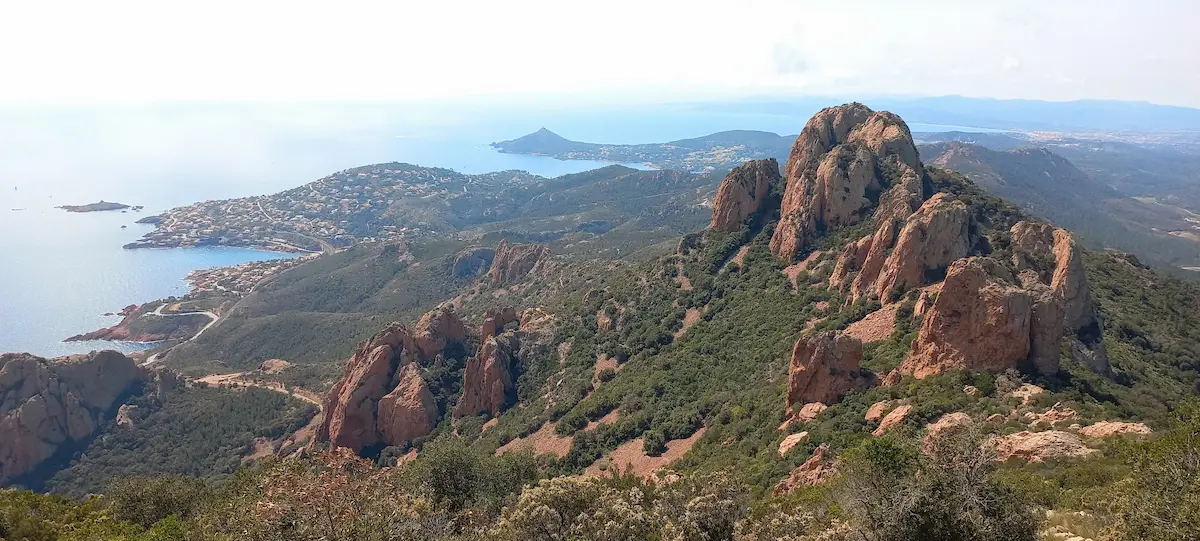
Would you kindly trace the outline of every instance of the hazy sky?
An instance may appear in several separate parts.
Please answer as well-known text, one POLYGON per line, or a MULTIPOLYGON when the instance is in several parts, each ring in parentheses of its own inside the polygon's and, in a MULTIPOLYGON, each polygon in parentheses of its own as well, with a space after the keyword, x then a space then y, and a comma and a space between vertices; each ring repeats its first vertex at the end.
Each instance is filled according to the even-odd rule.
POLYGON ((1089 1, 882 0, 874 1, 735 0, 476 1, 264 1, 17 0, 0 2, 0 102, 128 102, 198 100, 406 100, 514 95, 607 100, 668 100, 792 93, 847 96, 909 94, 1069 99, 1105 98, 1200 106, 1200 2, 1195 0, 1089 1))

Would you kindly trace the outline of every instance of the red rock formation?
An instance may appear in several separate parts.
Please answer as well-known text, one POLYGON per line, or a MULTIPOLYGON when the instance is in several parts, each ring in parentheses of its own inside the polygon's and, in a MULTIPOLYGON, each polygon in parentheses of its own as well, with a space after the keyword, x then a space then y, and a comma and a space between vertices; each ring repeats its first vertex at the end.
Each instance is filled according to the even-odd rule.
POLYGON ((65 444, 85 440, 114 415, 118 399, 149 378, 148 371, 137 366, 133 360, 115 351, 102 351, 48 360, 28 354, 0 354, 0 485, 32 471, 65 444))
POLYGON ((939 277, 952 262, 967 255, 970 245, 969 236, 970 216, 964 203, 947 194, 939 193, 928 200, 915 212, 906 219, 895 238, 890 235, 891 226, 885 225, 877 232, 861 272, 851 287, 854 298, 875 295, 886 304, 907 290, 925 285, 931 273, 939 277))
POLYGON ((1018 459, 1030 462, 1042 462, 1049 457, 1058 459, 1086 457, 1099 451, 1085 446, 1079 436, 1068 432, 1051 430, 1040 432, 1021 432, 1007 435, 996 438, 991 442, 995 449, 999 461, 1018 459))
POLYGON ((902 423, 908 414, 912 409, 912 405, 905 404, 895 408, 882 418, 878 427, 872 433, 873 436, 881 436, 889 430, 902 423))
POLYGON ((516 361, 519 344, 516 335, 511 333, 491 337, 483 342, 479 353, 468 361, 464 374, 463 393, 454 410, 454 416, 458 418, 477 415, 484 413, 499 414, 507 404, 510 396, 515 390, 514 366, 516 361))
POLYGON ((547 246, 538 244, 510 244, 505 240, 501 240, 495 251, 491 265, 488 271, 488 279, 494 286, 518 281, 527 275, 549 264, 550 260, 550 251, 547 246))
POLYGON ((451 343, 463 343, 467 337, 466 327, 452 307, 441 307, 424 314, 418 321, 413 329, 415 342, 422 358, 431 359, 451 343))
POLYGON ((861 104, 854 103, 822 110, 809 120, 794 144, 786 166, 786 188, 781 208, 781 219, 771 240, 771 251, 789 261, 820 229, 833 230, 858 222, 862 211, 879 202, 871 200, 872 194, 887 192, 883 202, 889 216, 896 214, 907 215, 902 206, 921 200, 919 183, 923 170, 908 128, 898 116, 885 112, 874 112, 861 104), (900 172, 898 176, 883 174, 884 169, 900 172), (889 190, 895 185, 904 186, 897 190, 889 190))
POLYGON ((996 372, 1021 366, 1029 359, 1031 348, 1031 329, 1034 301, 1030 292, 1016 285, 1010 272, 991 258, 972 257, 958 260, 950 267, 937 299, 927 313, 911 352, 898 368, 898 372, 920 378, 954 369, 986 370, 996 372))
POLYGON ((480 338, 481 346, 503 329, 507 324, 519 321, 519 316, 516 310, 510 307, 499 309, 491 309, 487 311, 480 329, 480 338))
POLYGON ((1037 272, 1041 281, 1048 283, 1050 290, 1062 300, 1061 325, 1072 339, 1072 353, 1076 359, 1098 373, 1106 373, 1110 371, 1107 355, 1101 336, 1102 321, 1093 299, 1083 263, 1081 251, 1071 233, 1063 229, 1056 229, 1045 223, 1022 221, 1010 228, 1013 250, 1013 264, 1019 269, 1028 269, 1037 272))
POLYGON ((760 212, 770 189, 771 184, 779 181, 781 177, 777 161, 773 158, 749 161, 731 170, 719 187, 714 202, 714 210, 710 226, 714 230, 725 232, 737 231, 746 219, 760 212))
POLYGON ((419 374, 413 379, 420 351, 408 330, 402 325, 393 323, 369 339, 360 343, 349 360, 343 376, 330 390, 324 402, 325 419, 318 432, 318 440, 331 442, 335 446, 346 447, 360 453, 364 447, 380 444, 395 445, 430 432, 437 414, 436 407, 429 409, 433 400, 419 374), (402 436, 407 440, 393 439, 402 436), (412 425, 400 425, 412 421, 412 425))
POLYGON ((398 444, 426 435, 432 431, 438 419, 438 409, 432 394, 422 377, 418 366, 414 363, 410 363, 401 368, 396 387, 378 401, 378 426, 382 441, 392 444, 398 444))
POLYGON ((812 336, 802 336, 795 344, 790 363, 788 389, 785 405, 789 413, 794 406, 815 402, 834 404, 846 391, 863 386, 866 382, 860 371, 859 365, 862 355, 862 344, 858 339, 828 331, 812 336))
POLYGON ((804 486, 815 486, 827 482, 837 475, 838 471, 836 463, 829 452, 827 444, 821 444, 803 464, 792 471, 789 476, 776 485, 773 491, 775 495, 789 494, 798 488, 804 486))

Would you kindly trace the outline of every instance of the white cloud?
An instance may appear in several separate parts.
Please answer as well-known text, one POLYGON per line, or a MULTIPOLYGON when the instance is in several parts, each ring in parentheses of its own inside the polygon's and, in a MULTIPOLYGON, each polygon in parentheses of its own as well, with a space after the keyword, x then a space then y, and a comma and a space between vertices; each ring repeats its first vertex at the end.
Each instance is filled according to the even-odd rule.
POLYGON ((1200 7, 1187 0, 1157 0, 1154 10, 1119 0, 1018 1, 1001 3, 943 0, 824 2, 801 0, 751 0, 737 3, 713 0, 613 0, 599 4, 541 0, 420 2, 416 1, 346 0, 338 2, 226 0, 186 3, 143 0, 44 0, 36 2, 4 2, 0 10, 0 102, 130 102, 192 100, 420 100, 545 95, 565 100, 702 98, 783 91, 834 94, 955 94, 1054 99, 1099 98, 1138 99, 1200 106, 1200 39, 1192 26, 1200 19, 1200 7), (1132 46, 1124 37, 1154 35, 1132 46))

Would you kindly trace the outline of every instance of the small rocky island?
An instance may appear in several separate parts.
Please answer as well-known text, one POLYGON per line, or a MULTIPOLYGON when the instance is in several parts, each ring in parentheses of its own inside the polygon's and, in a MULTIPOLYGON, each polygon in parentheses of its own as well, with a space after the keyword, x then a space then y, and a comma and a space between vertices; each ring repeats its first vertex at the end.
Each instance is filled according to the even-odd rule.
POLYGON ((141 211, 143 206, 132 206, 115 202, 107 202, 102 200, 98 202, 84 205, 66 205, 55 207, 70 212, 82 213, 131 209, 135 211, 141 211))

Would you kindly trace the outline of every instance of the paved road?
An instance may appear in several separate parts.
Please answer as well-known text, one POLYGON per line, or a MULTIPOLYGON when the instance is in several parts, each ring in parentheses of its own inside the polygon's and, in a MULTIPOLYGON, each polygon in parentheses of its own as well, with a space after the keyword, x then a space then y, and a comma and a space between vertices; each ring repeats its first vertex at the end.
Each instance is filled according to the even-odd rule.
MULTIPOLYGON (((188 340, 194 339, 198 337, 204 332, 217 323, 219 317, 216 313, 209 311, 169 313, 163 313, 162 310, 168 305, 165 303, 158 307, 155 311, 148 315, 152 315, 163 317, 174 317, 201 314, 210 318, 210 322, 207 324, 188 340)), ((157 353, 148 358, 144 364, 146 367, 160 361, 159 354, 157 353)))

